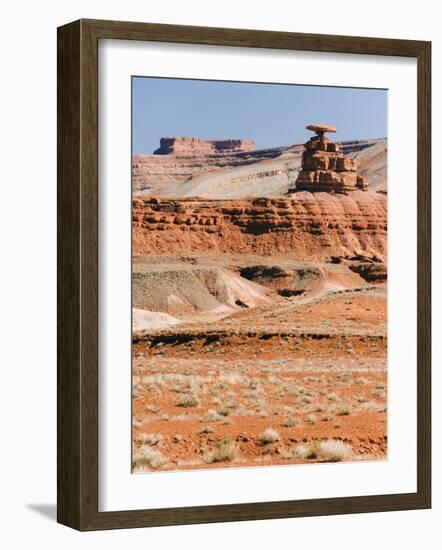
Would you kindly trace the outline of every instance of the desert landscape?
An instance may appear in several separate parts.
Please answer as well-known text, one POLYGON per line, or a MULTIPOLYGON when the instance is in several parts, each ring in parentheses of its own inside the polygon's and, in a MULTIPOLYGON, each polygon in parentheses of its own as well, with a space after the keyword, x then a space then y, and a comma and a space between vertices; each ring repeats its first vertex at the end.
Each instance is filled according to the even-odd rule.
POLYGON ((133 155, 132 173, 133 323, 132 368, 133 392, 133 472, 140 472, 385 459, 387 455, 387 139, 334 142, 329 137, 336 129, 319 123, 306 127, 314 134, 306 143, 258 150, 250 139, 205 140, 194 137, 164 137, 153 154, 133 155))

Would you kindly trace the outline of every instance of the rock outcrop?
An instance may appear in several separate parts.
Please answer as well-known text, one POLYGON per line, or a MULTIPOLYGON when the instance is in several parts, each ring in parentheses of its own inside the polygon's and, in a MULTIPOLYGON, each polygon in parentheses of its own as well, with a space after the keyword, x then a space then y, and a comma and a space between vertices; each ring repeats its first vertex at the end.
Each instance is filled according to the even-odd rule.
POLYGON ((212 140, 206 140, 195 137, 164 137, 160 139, 160 147, 154 151, 154 154, 159 155, 182 154, 221 154, 243 152, 250 151, 256 149, 256 145, 253 141, 240 139, 212 140))
POLYGON ((133 198, 133 254, 220 253, 236 253, 270 255, 279 255, 312 261, 329 261, 332 256, 345 256, 355 254, 373 255, 385 257, 387 245, 387 199, 385 195, 371 191, 366 192, 356 191, 347 195, 338 194, 298 192, 287 198, 259 198, 248 200, 205 200, 199 199, 163 200, 139 196, 133 198))
POLYGON ((334 127, 321 124, 315 124, 305 127, 314 132, 315 136, 305 143, 305 150, 302 155, 301 169, 297 177, 295 190, 306 190, 312 192, 322 191, 343 193, 359 189, 366 190, 368 186, 366 180, 361 176, 357 174, 357 165, 355 160, 343 154, 340 150, 339 144, 331 142, 324 134, 337 131, 334 127))

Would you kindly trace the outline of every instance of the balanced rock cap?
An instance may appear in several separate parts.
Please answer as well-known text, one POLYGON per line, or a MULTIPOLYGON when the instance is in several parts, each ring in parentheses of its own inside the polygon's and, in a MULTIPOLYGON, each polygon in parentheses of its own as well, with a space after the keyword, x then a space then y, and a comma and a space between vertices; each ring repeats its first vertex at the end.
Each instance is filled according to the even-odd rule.
POLYGON ((328 132, 336 132, 336 128, 335 127, 323 124, 312 124, 306 126, 306 129, 310 130, 314 132, 319 132, 323 133, 328 132))

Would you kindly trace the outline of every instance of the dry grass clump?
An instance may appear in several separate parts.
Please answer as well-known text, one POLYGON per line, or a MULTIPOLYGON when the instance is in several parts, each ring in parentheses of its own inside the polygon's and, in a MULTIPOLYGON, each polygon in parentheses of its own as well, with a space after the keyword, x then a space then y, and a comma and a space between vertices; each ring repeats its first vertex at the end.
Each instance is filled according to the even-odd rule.
POLYGON ((347 416, 351 414, 352 410, 350 406, 344 406, 338 410, 337 413, 338 416, 347 416))
POLYGON ((136 417, 135 416, 132 420, 132 426, 136 428, 141 426, 142 424, 142 420, 136 417))
POLYGON ((142 446, 134 456, 134 468, 139 469, 146 466, 150 468, 156 469, 166 464, 166 459, 162 453, 156 449, 149 446, 142 446))
POLYGON ((163 437, 159 434, 149 434, 142 432, 144 433, 141 433, 135 438, 139 443, 143 445, 154 446, 156 445, 163 440, 163 437))
POLYGON ((300 402, 306 404, 311 404, 313 400, 312 399, 312 398, 306 395, 305 395, 301 397, 300 402))
POLYGON ((260 439, 261 443, 264 444, 268 444, 273 443, 279 440, 279 434, 274 429, 270 428, 268 428, 262 435, 260 439))
POLYGON ((209 409, 206 414, 206 421, 209 422, 218 422, 218 421, 221 417, 215 410, 211 409, 209 409))
POLYGON ((228 407, 226 406, 222 406, 217 412, 218 415, 223 416, 225 417, 230 415, 231 411, 232 410, 228 407))
POLYGON ((258 378, 253 378, 249 380, 248 387, 251 389, 256 390, 259 388, 260 384, 260 382, 258 378))
POLYGON ((283 425, 285 427, 292 427, 297 426, 301 424, 301 420, 299 418, 295 417, 288 417, 284 420, 283 425))
POLYGON ((244 382, 244 378, 240 373, 236 372, 233 372, 229 373, 222 373, 219 377, 219 382, 224 385, 226 384, 233 385, 240 384, 244 382))
POLYGON ((238 452, 238 448, 237 444, 232 438, 227 438, 222 440, 218 443, 217 447, 209 453, 204 456, 204 461, 208 464, 216 462, 220 462, 231 461, 235 459, 238 452))
POLYGON ((204 426, 199 432, 200 436, 202 434, 209 434, 214 432, 214 430, 213 428, 209 426, 204 426))
POLYGON ((340 440, 329 439, 320 442, 318 448, 318 456, 323 460, 331 462, 335 462, 349 459, 353 453, 352 449, 350 445, 340 440))
POLYGON ((180 407, 186 408, 195 407, 199 406, 199 401, 195 396, 191 395, 183 395, 177 403, 177 406, 180 407))
POLYGON ((356 400, 357 400, 358 403, 364 403, 368 402, 368 398, 365 396, 358 396, 356 400))
POLYGON ((351 446, 344 442, 338 439, 328 439, 308 445, 301 445, 295 448, 296 455, 300 458, 312 460, 317 460, 327 462, 337 462, 347 460, 352 457, 353 453, 351 446))

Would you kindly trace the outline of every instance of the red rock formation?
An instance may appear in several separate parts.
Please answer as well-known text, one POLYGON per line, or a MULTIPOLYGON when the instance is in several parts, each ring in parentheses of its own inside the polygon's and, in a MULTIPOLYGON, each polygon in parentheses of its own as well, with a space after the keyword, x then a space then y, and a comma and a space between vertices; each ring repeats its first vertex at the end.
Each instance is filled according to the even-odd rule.
POLYGON ((372 262, 364 262, 360 263, 350 264, 349 267, 351 270, 357 273, 368 282, 382 282, 387 280, 387 265, 382 262, 378 263, 372 262))
POLYGON ((319 191, 334 192, 342 192, 353 191, 357 189, 366 190, 368 186, 366 180, 361 176, 357 174, 357 166, 355 161, 341 153, 339 144, 330 142, 325 136, 325 132, 336 132, 334 127, 323 125, 310 125, 306 128, 313 131, 317 134, 304 144, 305 150, 302 156, 302 167, 296 181, 296 190, 307 190, 311 192, 319 191))
POLYGON ((250 140, 235 139, 217 140, 205 140, 195 137, 164 137, 160 139, 160 147, 153 152, 157 155, 182 154, 221 154, 250 151, 256 149, 256 144, 250 140))
MULTIPOLYGON (((219 172, 256 164, 267 160, 278 159, 290 166, 298 163, 304 148, 301 144, 288 147, 281 147, 237 152, 209 153, 205 151, 195 150, 185 153, 145 155, 134 155, 132 163, 132 182, 134 195, 141 193, 152 196, 171 196, 178 197, 182 196, 177 188, 174 195, 167 194, 168 186, 178 184, 203 174, 214 174, 219 172)), ((370 147, 380 140, 367 140, 363 141, 340 142, 340 146, 343 153, 348 154, 370 147)), ((281 194, 279 189, 275 194, 270 184, 266 195, 281 194)), ((287 189, 293 185, 294 181, 287 189)), ((249 189, 245 195, 249 194, 249 189)))
POLYGON ((149 199, 139 196, 133 198, 133 254, 171 254, 193 252, 213 252, 273 255, 286 255, 293 258, 323 261, 329 261, 332 255, 343 256, 360 253, 385 257, 387 244, 387 201, 385 195, 370 191, 366 192, 356 191, 349 195, 299 192, 288 198, 260 198, 249 200, 209 200, 195 199, 183 200, 149 199))

